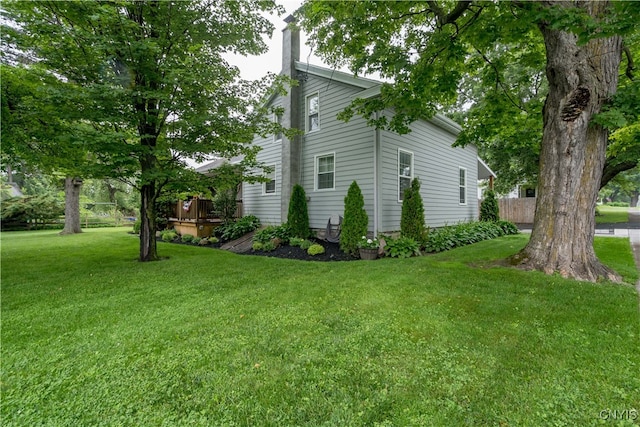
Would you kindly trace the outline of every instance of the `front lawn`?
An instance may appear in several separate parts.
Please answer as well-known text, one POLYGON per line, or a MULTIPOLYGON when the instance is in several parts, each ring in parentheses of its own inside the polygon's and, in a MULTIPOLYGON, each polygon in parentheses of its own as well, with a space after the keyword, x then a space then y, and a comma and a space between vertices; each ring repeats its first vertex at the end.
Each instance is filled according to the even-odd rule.
POLYGON ((599 205, 598 208, 599 215, 596 216, 596 224, 606 224, 625 223, 629 221, 628 215, 629 207, 616 207, 603 205, 599 205))
MULTIPOLYGON (((61 237, 55 231, 2 233, 2 314, 1 419, 4 426, 85 426, 92 425, 305 426, 598 425, 634 425, 630 417, 640 409, 640 316, 637 293, 632 285, 578 283, 557 277, 494 266, 493 260, 512 254, 525 244, 527 236, 509 236, 434 255, 407 259, 320 263, 236 255, 222 251, 159 243, 159 252, 169 259, 145 264, 136 262, 137 238, 117 229, 94 229, 80 235, 61 237), (615 424, 611 417, 627 413, 627 419, 615 424)), ((599 238, 595 249, 631 283, 638 278, 627 239, 599 238)))

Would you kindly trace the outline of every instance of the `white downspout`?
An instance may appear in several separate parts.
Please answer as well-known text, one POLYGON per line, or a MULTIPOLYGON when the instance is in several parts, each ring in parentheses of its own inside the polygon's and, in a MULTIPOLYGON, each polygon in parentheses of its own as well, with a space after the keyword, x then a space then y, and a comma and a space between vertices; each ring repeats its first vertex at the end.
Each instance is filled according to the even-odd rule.
MULTIPOLYGON (((374 205, 373 216, 374 214, 373 223, 373 229, 374 237, 378 237, 379 227, 379 218, 378 181, 378 160, 379 138, 379 133, 378 129, 374 127, 373 130, 373 198, 374 205)), ((378 119, 378 111, 375 114, 376 123, 378 119)))

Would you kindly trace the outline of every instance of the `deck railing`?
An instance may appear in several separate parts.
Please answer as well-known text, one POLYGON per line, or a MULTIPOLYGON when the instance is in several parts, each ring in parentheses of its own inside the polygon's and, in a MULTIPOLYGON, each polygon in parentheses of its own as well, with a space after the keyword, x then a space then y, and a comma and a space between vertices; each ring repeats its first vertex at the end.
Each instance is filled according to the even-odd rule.
POLYGON ((194 220, 194 221, 206 219, 215 219, 217 216, 214 211, 213 203, 211 200, 194 198, 188 201, 178 201, 175 206, 174 213, 174 217, 180 220, 194 220))
MULTIPOLYGON (((174 208, 174 214, 173 219, 195 221, 217 219, 220 217, 214 209, 213 201, 205 199, 194 198, 188 201, 178 201, 174 208)), ((240 199, 237 203, 236 217, 241 217, 243 213, 242 201, 240 199)))

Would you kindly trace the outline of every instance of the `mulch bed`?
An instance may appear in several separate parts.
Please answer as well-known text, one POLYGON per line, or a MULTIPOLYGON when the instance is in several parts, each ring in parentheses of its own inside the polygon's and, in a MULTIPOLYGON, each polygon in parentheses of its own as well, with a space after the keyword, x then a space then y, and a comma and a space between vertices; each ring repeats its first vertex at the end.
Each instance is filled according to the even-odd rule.
POLYGON ((295 246, 281 246, 272 251, 267 252, 250 250, 241 254, 245 255, 252 255, 272 257, 310 261, 348 261, 357 260, 360 258, 351 256, 341 251, 338 244, 324 241, 315 241, 315 243, 322 245, 325 249, 325 253, 311 256, 307 252, 307 251, 295 246))
MULTIPOLYGON (((312 256, 307 253, 307 251, 295 246, 284 245, 279 247, 272 251, 267 252, 263 251, 254 251, 251 249, 245 252, 237 253, 240 255, 246 255, 263 256, 290 259, 310 261, 348 261, 359 260, 359 257, 353 257, 341 251, 338 243, 332 243, 325 241, 318 240, 313 242, 322 245, 325 249, 325 253, 312 256)), ((213 244, 201 246, 191 243, 185 243, 178 240, 171 243, 192 246, 197 246, 212 249, 220 249, 222 243, 213 244)))

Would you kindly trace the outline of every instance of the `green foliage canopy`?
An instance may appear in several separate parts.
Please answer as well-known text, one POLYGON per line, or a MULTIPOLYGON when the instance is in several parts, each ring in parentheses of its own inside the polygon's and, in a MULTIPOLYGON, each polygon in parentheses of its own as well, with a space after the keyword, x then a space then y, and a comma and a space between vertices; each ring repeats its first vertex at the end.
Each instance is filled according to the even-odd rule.
MULTIPOLYGON (((581 9, 547 5, 536 2, 441 1, 399 2, 371 1, 306 1, 300 12, 301 25, 310 35, 310 42, 331 65, 338 67, 347 66, 355 75, 377 73, 386 80, 379 97, 356 100, 339 116, 346 120, 357 114, 363 116, 369 124, 403 133, 408 132, 408 124, 420 118, 429 118, 439 111, 445 111, 464 126, 457 143, 461 145, 472 143, 478 146, 480 155, 498 175, 496 190, 502 193, 510 191, 515 184, 536 183, 543 127, 542 112, 548 88, 545 72, 545 47, 538 26, 543 23, 577 33, 582 43, 590 38, 618 34, 624 37, 626 53, 620 72, 633 78, 633 58, 640 55, 637 21, 640 16, 640 5, 636 2, 612 2, 606 23, 597 22, 581 9), (395 114, 392 118, 376 117, 375 112, 392 107, 395 114)), ((637 133, 639 117, 630 107, 640 105, 636 84, 627 79, 621 79, 617 95, 611 104, 606 126, 613 132, 602 185, 622 170, 632 168, 640 158, 640 140, 637 133)))
POLYGON ((267 50, 261 35, 270 35, 274 27, 261 12, 281 12, 281 8, 270 0, 226 1, 123 1, 114 2, 6 2, 2 4, 8 16, 17 26, 3 25, 3 42, 34 54, 38 66, 66 83, 45 100, 64 115, 65 120, 84 123, 96 134, 84 140, 96 161, 109 167, 113 176, 134 177, 141 192, 141 260, 157 260, 155 244, 155 201, 164 186, 184 170, 184 157, 200 159, 213 152, 226 158, 242 154, 253 159, 257 150, 249 145, 253 136, 271 125, 261 108, 261 97, 274 80, 273 76, 256 82, 241 81, 238 68, 230 65, 223 57, 224 53, 257 54, 267 50))

